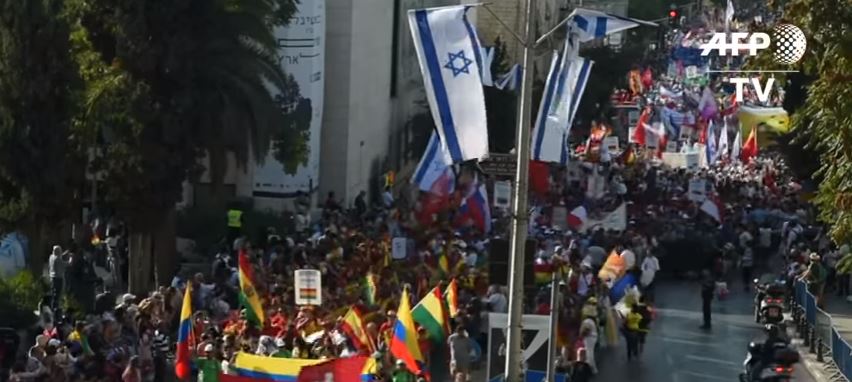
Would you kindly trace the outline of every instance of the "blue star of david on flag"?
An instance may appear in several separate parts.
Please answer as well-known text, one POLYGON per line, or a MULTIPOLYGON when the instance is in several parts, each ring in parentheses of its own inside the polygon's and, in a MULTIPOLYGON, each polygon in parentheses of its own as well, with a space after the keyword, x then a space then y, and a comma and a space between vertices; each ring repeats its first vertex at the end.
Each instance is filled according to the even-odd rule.
POLYGON ((451 70, 454 78, 458 76, 463 73, 470 74, 469 70, 469 66, 473 63, 473 60, 466 58, 463 49, 457 53, 448 53, 449 58, 448 62, 444 66, 444 67, 451 70), (461 67, 456 67, 456 61, 461 59, 461 67))

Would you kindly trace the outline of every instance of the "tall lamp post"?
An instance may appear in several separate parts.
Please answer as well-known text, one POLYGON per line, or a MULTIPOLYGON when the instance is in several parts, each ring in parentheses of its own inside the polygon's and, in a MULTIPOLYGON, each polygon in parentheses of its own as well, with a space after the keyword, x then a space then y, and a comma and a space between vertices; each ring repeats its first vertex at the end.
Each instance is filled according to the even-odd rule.
POLYGON ((518 125, 516 150, 517 158, 517 165, 515 181, 515 196, 512 207, 511 243, 510 256, 511 260, 509 285, 510 289, 509 304, 507 351, 505 374, 507 382, 523 382, 522 357, 522 339, 521 335, 524 293, 524 255, 528 229, 528 186, 531 134, 532 82, 533 84, 535 31, 536 0, 525 0, 525 23, 523 39, 523 73, 518 114, 518 125))

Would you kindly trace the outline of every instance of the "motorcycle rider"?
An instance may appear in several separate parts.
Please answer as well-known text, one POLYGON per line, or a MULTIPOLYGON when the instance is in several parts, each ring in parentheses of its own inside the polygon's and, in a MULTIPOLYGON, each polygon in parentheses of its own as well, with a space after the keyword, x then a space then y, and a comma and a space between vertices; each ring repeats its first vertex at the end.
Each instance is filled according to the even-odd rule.
POLYGON ((746 370, 750 377, 749 381, 758 381, 759 376, 762 369, 771 362, 775 354, 777 344, 787 345, 788 343, 783 334, 779 326, 774 324, 769 324, 764 327, 767 334, 766 338, 761 344, 757 341, 752 342, 749 347, 751 358, 746 365, 746 370))

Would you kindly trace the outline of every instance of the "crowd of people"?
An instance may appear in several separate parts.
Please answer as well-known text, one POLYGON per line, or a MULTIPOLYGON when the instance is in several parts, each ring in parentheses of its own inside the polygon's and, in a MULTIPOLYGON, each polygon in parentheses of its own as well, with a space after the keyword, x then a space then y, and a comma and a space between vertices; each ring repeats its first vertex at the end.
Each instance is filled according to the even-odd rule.
MULTIPOLYGON (((405 188, 388 186, 375 207, 369 207, 362 192, 348 210, 331 193, 322 205, 322 218, 310 222, 307 202, 298 202, 294 228, 286 233, 270 229, 265 237, 248 237, 237 229, 231 229, 232 240, 214 256, 210 272, 178 274, 171 283, 142 296, 87 293, 96 275, 84 265, 84 249, 54 247, 49 263, 50 301, 68 295, 78 302, 79 311, 62 313, 58 303, 44 303, 39 319, 42 332, 11 372, 11 381, 166 381, 174 379, 175 345, 186 286, 192 284, 193 365, 199 382, 218 381, 222 375, 236 374, 235 358, 240 352, 284 359, 335 359, 363 355, 377 359, 374 380, 415 381, 427 378, 393 357, 389 349, 396 325, 397 304, 407 289, 415 302, 437 287, 443 291, 450 279, 458 283, 458 311, 453 313, 447 338, 435 342, 421 325, 418 329, 419 348, 433 376, 446 372, 455 381, 466 381, 483 368, 483 349, 488 349, 488 313, 507 313, 508 297, 504 283, 489 277, 490 244, 506 235, 507 212, 493 209, 493 230, 460 215, 459 205, 477 180, 476 169, 464 168, 453 193, 440 213, 423 220, 423 201, 405 188), (263 327, 255 324, 241 299, 237 256, 243 254, 249 260, 266 319, 263 327), (322 273, 322 305, 296 305, 294 271, 314 268, 322 273), (341 324, 349 309, 360 311, 372 349, 361 348, 341 324), (415 248, 400 260, 392 256, 391 242, 399 236, 412 240, 415 248), (445 346, 450 359, 429 356, 445 346)), ((534 195, 530 236, 536 240, 536 287, 528 289, 526 313, 545 315, 558 308, 557 371, 571 375, 571 382, 589 381, 599 370, 599 348, 619 344, 619 331, 625 338, 627 359, 640 359, 654 317, 655 283, 661 264, 681 276, 701 276, 705 327, 711 327, 710 306, 713 299, 725 296, 738 271, 747 290, 757 266, 769 266, 774 253, 783 253, 789 261, 788 276, 805 278, 819 297, 827 284, 849 295, 849 277, 831 271, 840 258, 850 253, 848 245, 836 247, 821 230, 813 228, 814 212, 800 197, 800 186, 789 177, 782 159, 768 155, 743 158, 727 150, 698 168, 669 166, 658 159, 661 148, 633 142, 617 157, 592 149, 608 132, 586 144, 586 153, 576 158, 578 175, 562 169, 549 172, 550 188, 534 195), (623 222, 601 227, 556 220, 556 210, 575 211, 582 205, 589 221, 625 206, 623 222), (686 239, 701 240, 703 253, 684 261, 678 252, 686 239), (550 276, 556 272, 560 299, 555 307, 550 305, 550 276), (603 193, 588 189, 591 179, 604 179, 603 193), (702 199, 692 199, 694 181, 703 181, 702 199), (720 202, 716 214, 702 207, 707 201, 720 202)), ((649 69, 657 78, 640 79, 642 89, 630 89, 630 97, 652 113, 643 121, 680 129, 692 124, 696 134, 671 138, 692 153, 697 144, 706 145, 707 122, 733 120, 731 97, 706 73, 707 82, 688 82, 696 76, 675 58, 668 70, 649 69)), ((688 46, 690 33, 673 36, 672 47, 688 46)), ((122 244, 116 235, 109 235, 111 248, 122 244)))

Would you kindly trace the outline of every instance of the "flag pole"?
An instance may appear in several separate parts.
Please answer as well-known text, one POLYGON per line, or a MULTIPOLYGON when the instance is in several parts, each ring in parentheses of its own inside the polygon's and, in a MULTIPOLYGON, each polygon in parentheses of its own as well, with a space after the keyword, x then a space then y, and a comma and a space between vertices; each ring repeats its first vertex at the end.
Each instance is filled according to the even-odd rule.
POLYGON ((557 337, 558 332, 557 327, 560 308, 560 297, 559 282, 560 272, 557 270, 553 270, 551 284, 550 314, 549 318, 550 334, 548 354, 548 362, 545 382, 555 382, 556 374, 556 366, 555 362, 557 352, 558 354, 557 337))
POLYGON ((508 336, 506 345, 507 351, 504 379, 509 382, 523 381, 522 368, 522 318, 524 299, 524 280, 525 246, 527 237, 529 216, 528 207, 528 186, 531 134, 531 118, 534 54, 533 50, 535 38, 534 33, 536 0, 525 0, 525 18, 523 52, 524 64, 517 120, 518 125, 516 146, 517 160, 514 199, 512 211, 511 250, 510 255, 511 261, 509 286, 510 290, 508 312, 508 336))

